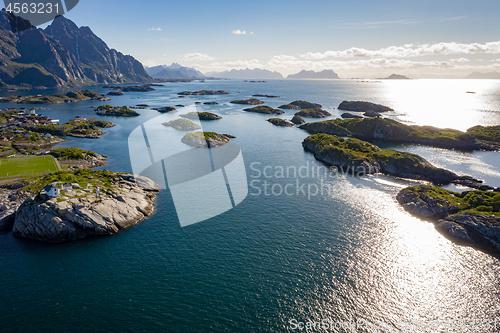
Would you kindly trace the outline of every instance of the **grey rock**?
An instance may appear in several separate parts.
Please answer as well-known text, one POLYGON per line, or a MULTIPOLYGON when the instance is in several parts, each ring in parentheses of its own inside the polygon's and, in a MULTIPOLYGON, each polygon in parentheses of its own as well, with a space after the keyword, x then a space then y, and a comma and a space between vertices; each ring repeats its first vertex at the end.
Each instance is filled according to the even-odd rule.
POLYGON ((91 192, 85 197, 66 197, 57 199, 45 200, 40 195, 33 199, 26 199, 16 211, 13 229, 13 235, 48 242, 64 242, 84 238, 90 235, 102 236, 115 234, 122 229, 127 228, 136 224, 154 211, 154 204, 155 192, 159 191, 159 185, 146 177, 130 175, 120 175, 117 182, 113 184, 113 191, 102 191, 100 200, 91 192))

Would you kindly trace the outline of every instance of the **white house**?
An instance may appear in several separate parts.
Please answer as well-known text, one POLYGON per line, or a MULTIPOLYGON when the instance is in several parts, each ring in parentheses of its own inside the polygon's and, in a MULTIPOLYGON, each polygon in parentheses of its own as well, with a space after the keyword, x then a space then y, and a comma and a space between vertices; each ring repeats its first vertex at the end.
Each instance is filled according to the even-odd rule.
POLYGON ((44 188, 46 194, 51 198, 55 198, 59 197, 60 193, 60 191, 56 184, 53 183, 53 184, 46 185, 44 188))

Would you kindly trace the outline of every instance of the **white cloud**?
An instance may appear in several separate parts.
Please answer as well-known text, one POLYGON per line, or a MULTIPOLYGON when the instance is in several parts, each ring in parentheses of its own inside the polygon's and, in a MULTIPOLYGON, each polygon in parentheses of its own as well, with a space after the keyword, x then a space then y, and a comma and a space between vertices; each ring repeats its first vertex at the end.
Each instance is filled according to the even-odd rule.
POLYGON ((466 58, 459 58, 457 59, 451 59, 448 61, 453 62, 457 62, 461 63, 470 62, 470 60, 466 58))
POLYGON ((355 47, 341 51, 327 51, 323 53, 314 53, 310 52, 300 55, 301 58, 308 59, 342 58, 374 58, 378 57, 401 58, 435 55, 468 54, 479 54, 483 53, 490 54, 500 54, 500 41, 481 44, 479 43, 464 44, 452 42, 448 43, 426 44, 422 45, 406 44, 402 46, 392 46, 376 50, 370 50, 355 47))
POLYGON ((161 31, 161 28, 148 28, 148 31, 161 31))
POLYGON ((233 30, 232 33, 236 35, 245 35, 246 33, 246 31, 242 31, 238 29, 239 30, 233 30))
POLYGON ((183 60, 192 61, 211 61, 215 60, 214 58, 206 54, 196 53, 190 53, 184 55, 183 60))

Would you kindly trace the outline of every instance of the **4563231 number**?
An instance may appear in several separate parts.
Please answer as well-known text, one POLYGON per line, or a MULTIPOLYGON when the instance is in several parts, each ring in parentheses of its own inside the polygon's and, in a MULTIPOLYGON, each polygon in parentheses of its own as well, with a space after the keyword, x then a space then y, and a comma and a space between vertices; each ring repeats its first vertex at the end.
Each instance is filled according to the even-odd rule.
MULTIPOLYGON (((19 3, 9 3, 6 9, 7 12, 15 14, 19 14, 21 13, 26 14, 30 13, 31 14, 49 14, 54 13, 59 14, 60 10, 58 2, 54 4, 50 3, 30 3, 23 2, 19 3)), ((60 13, 63 14, 63 11, 60 13)))

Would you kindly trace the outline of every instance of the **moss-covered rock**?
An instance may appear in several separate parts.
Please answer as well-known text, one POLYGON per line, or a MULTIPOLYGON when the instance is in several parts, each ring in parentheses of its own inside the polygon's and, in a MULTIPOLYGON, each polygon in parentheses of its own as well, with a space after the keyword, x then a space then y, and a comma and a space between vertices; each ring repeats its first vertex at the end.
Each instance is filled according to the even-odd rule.
POLYGON ((251 99, 243 100, 235 100, 230 102, 230 103, 235 104, 254 105, 259 105, 264 104, 264 102, 258 99, 252 98, 251 99))
POLYGON ((485 185, 480 181, 468 176, 460 176, 448 170, 435 167, 425 159, 418 155, 406 152, 401 152, 393 149, 383 150, 373 144, 354 138, 345 139, 337 136, 320 133, 307 137, 302 144, 305 150, 312 152, 317 160, 348 170, 352 169, 358 173, 369 174, 378 172, 392 176, 402 178, 428 181, 437 184, 447 184, 454 183, 483 189, 485 185))
POLYGON ((404 209, 411 214, 434 222, 437 230, 449 239, 459 244, 475 247, 489 252, 500 253, 500 193, 489 191, 467 191, 459 193, 428 185, 422 185, 403 189, 397 194, 397 199, 404 209))
POLYGON ((311 109, 304 109, 294 114, 302 117, 311 118, 323 118, 331 116, 332 115, 328 112, 319 108, 315 108, 311 109))
POLYGON ((152 109, 162 113, 172 112, 176 112, 177 111, 175 107, 169 106, 166 106, 158 108, 154 108, 152 109))
POLYGON ((225 144, 229 143, 232 138, 236 138, 234 136, 226 134, 220 134, 213 132, 205 132, 199 131, 197 132, 187 133, 180 141, 193 147, 198 147, 213 148, 225 145, 225 144))
POLYGON ((276 126, 283 127, 293 127, 294 125, 286 120, 285 119, 275 118, 270 118, 272 119, 268 119, 267 121, 276 126))
POLYGON ((258 106, 256 107, 243 109, 243 111, 250 112, 266 114, 280 115, 285 113, 281 110, 272 108, 268 106, 258 106))
POLYGON ((369 102, 359 101, 344 101, 339 105, 338 109, 347 111, 362 112, 373 111, 379 113, 383 112, 394 111, 392 108, 382 105, 369 102))
POLYGON ((476 127, 469 128, 466 133, 478 139, 488 141, 500 143, 500 126, 474 126, 476 127))
POLYGON ((318 109, 322 108, 322 105, 316 103, 312 103, 307 101, 299 100, 298 100, 285 105, 283 105, 278 108, 285 109, 318 109))
POLYGON ((222 117, 216 114, 208 112, 189 112, 189 113, 181 115, 181 117, 187 118, 190 119, 207 121, 212 120, 217 120, 222 119, 222 117))
POLYGON ((291 120, 291 121, 293 124, 300 125, 306 123, 306 121, 300 116, 296 114, 291 120))
POLYGON ((219 95, 230 94, 229 92, 222 90, 214 91, 216 90, 200 90, 202 91, 198 91, 192 92, 186 91, 178 93, 178 95, 187 96, 194 96, 213 95, 219 95))
POLYGON ((109 99, 93 91, 89 90, 75 90, 69 92, 65 94, 53 95, 46 95, 24 96, 18 96, 0 97, 0 102, 12 103, 33 104, 52 104, 70 102, 76 102, 86 100, 93 100, 108 101, 109 99))
POLYGON ((492 143, 477 139, 470 135, 458 130, 437 128, 429 126, 424 126, 406 125, 391 119, 383 118, 366 118, 362 119, 335 119, 319 122, 308 123, 300 126, 300 128, 305 130, 312 134, 317 133, 323 133, 344 136, 351 136, 365 140, 400 143, 413 143, 437 147, 467 150, 496 150, 500 148, 499 144, 492 143))

